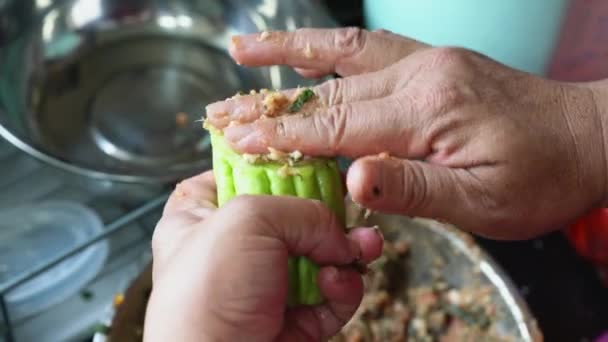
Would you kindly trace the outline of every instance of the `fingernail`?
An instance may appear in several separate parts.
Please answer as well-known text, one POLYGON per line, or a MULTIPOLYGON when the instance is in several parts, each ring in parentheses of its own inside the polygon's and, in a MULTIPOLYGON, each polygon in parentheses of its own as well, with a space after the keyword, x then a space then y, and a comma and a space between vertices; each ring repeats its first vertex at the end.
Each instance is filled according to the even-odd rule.
POLYGON ((349 273, 347 268, 340 268, 333 266, 329 266, 327 271, 327 275, 330 281, 334 283, 342 283, 350 281, 350 278, 349 273))
POLYGON ((361 250, 358 242, 349 238, 349 242, 351 254, 354 258, 354 261, 356 261, 360 260, 362 256, 362 252, 361 250))

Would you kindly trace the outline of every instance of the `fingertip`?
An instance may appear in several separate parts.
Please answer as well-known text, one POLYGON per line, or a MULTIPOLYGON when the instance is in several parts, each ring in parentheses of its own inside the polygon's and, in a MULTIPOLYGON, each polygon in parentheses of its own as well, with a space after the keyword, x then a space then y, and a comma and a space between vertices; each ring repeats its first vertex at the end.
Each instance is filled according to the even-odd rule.
POLYGON ((243 35, 236 35, 231 37, 229 46, 228 47, 228 51, 230 55, 235 61, 235 62, 241 66, 242 62, 243 40, 247 40, 247 37, 243 35))
POLYGON ((371 228, 358 228, 352 229, 349 233, 349 239, 357 243, 361 252, 361 261, 367 264, 373 261, 382 255, 384 240, 382 233, 376 226, 371 228))
POLYGON ((232 36, 228 50, 230 55, 239 65, 254 66, 261 66, 275 64, 277 56, 277 48, 284 48, 281 44, 285 38, 284 32, 262 32, 232 36))
POLYGON ((358 260, 362 259, 362 255, 363 253, 361 249, 361 247, 358 241, 354 239, 349 239, 347 240, 349 245, 351 256, 352 258, 358 260))
POLYGON ((237 65, 242 66, 245 64, 243 61, 246 57, 247 56, 243 52, 232 45, 231 45, 228 50, 229 54, 233 60, 234 60, 237 65))
POLYGON ((205 106, 205 110, 207 118, 212 118, 216 117, 218 113, 225 110, 225 101, 216 101, 205 106))
POLYGON ((374 158, 369 157, 356 160, 349 169, 347 175, 347 186, 352 198, 356 203, 367 204, 379 198, 382 193, 382 166, 380 161, 374 158))

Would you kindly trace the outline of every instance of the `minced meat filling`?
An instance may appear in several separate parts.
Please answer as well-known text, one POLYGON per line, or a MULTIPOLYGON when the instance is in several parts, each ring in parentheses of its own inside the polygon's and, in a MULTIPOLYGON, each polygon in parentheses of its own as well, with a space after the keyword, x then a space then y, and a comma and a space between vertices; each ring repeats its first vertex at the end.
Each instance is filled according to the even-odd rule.
MULTIPOLYGON (((491 300, 491 289, 487 287, 476 287, 457 289, 450 286, 438 276, 430 286, 409 288, 407 284, 407 266, 409 247, 408 242, 404 240, 386 241, 383 254, 379 260, 371 265, 365 279, 366 293, 358 310, 353 318, 332 341, 337 342, 415 341, 426 342, 463 342, 478 341, 499 342, 512 341, 512 339, 500 336, 495 331, 496 309, 491 300)), ((442 262, 437 262, 435 267, 441 267, 442 262)), ((431 272, 436 275, 442 272, 431 272)))
MULTIPOLYGON (((276 91, 270 91, 266 89, 261 89, 259 93, 265 96, 262 100, 263 112, 261 119, 293 114, 300 112, 306 104, 315 99, 316 95, 310 88, 301 88, 295 94, 291 100, 283 93, 276 91)), ((296 150, 288 153, 269 147, 267 154, 244 154, 243 156, 246 162, 253 164, 257 163, 276 162, 282 163, 288 166, 294 166, 297 162, 314 158, 304 156, 300 151, 296 150)), ((282 169, 281 173, 286 174, 290 174, 290 169, 286 167, 282 169)), ((205 120, 203 120, 203 127, 209 130, 210 124, 205 120)), ((235 120, 230 122, 228 126, 238 125, 242 123, 235 120)), ((238 93, 231 98, 238 98, 246 93, 238 93)), ((259 94, 255 90, 251 90, 250 95, 254 95, 259 94)))

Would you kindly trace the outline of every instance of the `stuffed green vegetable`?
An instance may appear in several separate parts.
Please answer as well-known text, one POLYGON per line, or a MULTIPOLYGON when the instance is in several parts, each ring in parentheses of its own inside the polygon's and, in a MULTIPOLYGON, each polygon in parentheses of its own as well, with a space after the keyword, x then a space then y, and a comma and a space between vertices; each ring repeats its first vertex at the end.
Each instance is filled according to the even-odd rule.
MULTIPOLYGON (((322 158, 312 158, 295 151, 288 153, 270 149, 267 155, 252 155, 240 154, 229 147, 220 130, 205 125, 211 136, 213 159, 213 169, 217 185, 218 206, 222 206, 232 198, 240 194, 263 195, 292 196, 322 201, 344 223, 345 216, 344 199, 344 191, 337 163, 334 159, 322 158)), ((318 266, 304 257, 291 256, 288 263, 289 287, 288 302, 290 306, 301 305, 315 305, 321 303, 323 299, 316 283, 318 266)), ((291 101, 277 101, 277 92, 267 93, 268 103, 280 103, 282 108, 273 108, 272 116, 283 115, 291 115, 301 109, 305 103, 315 97, 311 89, 303 89, 291 101)))

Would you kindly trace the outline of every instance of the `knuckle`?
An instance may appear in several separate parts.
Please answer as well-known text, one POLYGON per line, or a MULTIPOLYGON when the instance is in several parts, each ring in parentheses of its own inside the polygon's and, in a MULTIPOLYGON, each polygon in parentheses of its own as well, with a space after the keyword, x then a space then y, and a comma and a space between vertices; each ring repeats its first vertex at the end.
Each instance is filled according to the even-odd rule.
POLYGON ((235 197, 226 203, 223 208, 223 215, 226 215, 226 219, 241 224, 235 224, 227 225, 225 229, 242 233, 248 233, 257 232, 261 229, 266 229, 271 227, 273 222, 269 217, 267 209, 273 206, 267 202, 268 199, 264 196, 243 194, 235 197))
POLYGON ((429 92, 426 97, 426 102, 430 108, 434 108, 436 113, 443 114, 459 108, 466 104, 471 102, 478 96, 472 87, 465 83, 455 82, 449 82, 448 84, 437 87, 429 92))
POLYGON ((325 137, 327 141, 328 146, 332 153, 338 153, 343 143, 346 134, 347 118, 347 113, 350 112, 351 104, 344 104, 333 107, 325 114, 313 116, 313 123, 315 131, 319 137, 325 137))
POLYGON ((421 100, 423 100, 425 96, 418 96, 418 92, 411 94, 407 92, 403 92, 398 96, 392 97, 387 99, 387 106, 396 108, 400 113, 414 114, 421 110, 426 109, 425 104, 420 104, 421 100))
POLYGON ((323 84, 319 86, 319 93, 322 94, 325 99, 328 106, 333 106, 339 103, 342 103, 344 98, 344 83, 343 79, 339 78, 335 78, 327 81, 323 83, 323 84))
POLYGON ((272 141, 275 137, 284 138, 287 134, 285 124, 283 121, 283 118, 262 118, 253 123, 254 130, 259 136, 260 141, 264 144, 267 144, 272 141))
POLYGON ((312 33, 310 28, 298 28, 291 34, 287 34, 287 39, 283 42, 283 46, 290 48, 301 46, 305 46, 307 42, 308 43, 313 43, 310 41, 312 33))
POLYGON ((397 190, 401 192, 399 197, 402 201, 406 212, 410 211, 414 211, 417 213, 423 212, 427 206, 428 196, 428 181, 423 171, 421 166, 413 163, 406 167, 400 167, 400 178, 402 182, 401 186, 397 190))
POLYGON ((274 131, 275 134, 280 137, 286 137, 287 133, 286 132, 285 124, 282 119, 277 119, 274 131))
POLYGON ((353 54, 361 50, 364 45, 365 36, 365 32, 363 29, 356 27, 348 27, 346 28, 338 29, 334 37, 334 47, 339 51, 343 51, 347 54, 353 54))
POLYGON ((322 201, 316 200, 311 200, 311 206, 315 216, 317 224, 316 228, 321 230, 336 226, 337 224, 337 218, 322 201))
POLYGON ((461 70, 468 70, 471 65, 471 52, 467 49, 455 47, 440 47, 429 50, 430 55, 428 61, 430 67, 439 68, 447 68, 461 70))
POLYGON ((310 202, 315 214, 318 219, 318 222, 329 222, 331 221, 331 217, 330 213, 328 209, 322 201, 318 200, 311 200, 310 202))
POLYGON ((373 32, 373 33, 384 36, 392 36, 395 34, 392 31, 384 29, 377 29, 371 32, 373 32))
POLYGON ((226 208, 225 212, 230 212, 228 213, 237 212, 241 215, 247 215, 255 213, 257 209, 256 203, 258 199, 254 195, 242 194, 244 195, 239 195, 227 202, 224 206, 226 208))

